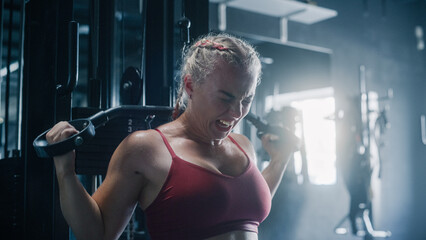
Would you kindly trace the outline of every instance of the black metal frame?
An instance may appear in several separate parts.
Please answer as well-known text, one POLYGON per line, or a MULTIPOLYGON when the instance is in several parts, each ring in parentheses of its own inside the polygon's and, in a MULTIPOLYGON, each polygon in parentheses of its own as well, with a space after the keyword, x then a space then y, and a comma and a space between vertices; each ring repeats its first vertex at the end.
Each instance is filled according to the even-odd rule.
POLYGON ((37 157, 31 143, 40 132, 49 127, 59 120, 69 120, 71 111, 71 94, 57 95, 56 86, 67 80, 67 66, 66 62, 68 41, 67 36, 68 22, 72 20, 72 11, 73 1, 40 1, 34 0, 26 4, 25 36, 26 36, 24 48, 26 53, 24 60, 25 64, 23 90, 23 115, 22 126, 23 130, 22 145, 22 156, 24 161, 25 177, 25 217, 23 239, 66 239, 68 235, 68 227, 62 215, 59 204, 57 184, 52 160, 41 159, 37 157))
POLYGON ((24 36, 23 32, 25 15, 25 0, 13 0, 6 3, 1 0, 0 7, 0 67, 3 67, 2 63, 3 53, 3 36, 4 26, 3 18, 7 8, 8 10, 7 34, 6 59, 6 74, 5 78, 6 82, 5 97, 5 118, 0 125, 0 141, 4 137, 4 145, 0 144, 3 148, 0 164, 0 176, 1 188, 0 211, 2 215, 0 219, 0 235, 5 236, 9 236, 15 239, 19 239, 23 238, 23 229, 25 225, 24 180, 24 164, 21 155, 21 133, 20 129, 22 89, 23 40, 24 36), (12 75, 11 67, 14 60, 16 60, 18 65, 18 72, 12 75), (16 111, 13 111, 12 107, 16 107, 16 111), (13 85, 14 91, 10 91, 13 85), (11 101, 12 98, 17 101, 11 101))
MULTIPOLYGON (((71 93, 57 92, 57 84, 64 85, 68 79, 67 47, 69 42, 68 35, 68 24, 73 18, 73 0, 60 1, 48 0, 33 0, 26 3, 25 36, 24 50, 26 54, 24 60, 22 138, 22 163, 24 176, 23 217, 23 225, 21 233, 16 239, 69 239, 69 229, 62 215, 59 204, 58 191, 53 161, 37 157, 32 145, 33 140, 42 132, 51 127, 60 120, 68 120, 72 119, 71 106, 71 93)), ((172 105, 174 91, 173 76, 176 69, 175 61, 178 57, 176 49, 176 19, 182 17, 173 15, 173 8, 180 1, 166 0, 147 0, 145 63, 145 105, 168 106, 172 105)), ((91 55, 93 62, 91 66, 92 78, 89 84, 89 106, 96 109, 107 109, 111 107, 110 90, 111 91, 113 54, 112 48, 114 29, 114 0, 107 1, 100 4, 97 0, 92 0, 91 5, 100 7, 96 15, 100 18, 91 20, 95 24, 100 22, 98 31, 93 32, 92 52, 98 56, 91 55)), ((208 32, 208 0, 185 0, 185 13, 192 23, 190 35, 192 39, 199 35, 208 32)))

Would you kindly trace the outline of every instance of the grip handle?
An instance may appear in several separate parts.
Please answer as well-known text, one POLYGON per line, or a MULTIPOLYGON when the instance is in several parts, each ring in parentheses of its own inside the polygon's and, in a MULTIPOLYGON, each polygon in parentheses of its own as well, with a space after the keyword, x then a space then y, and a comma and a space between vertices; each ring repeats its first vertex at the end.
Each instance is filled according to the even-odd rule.
POLYGON ((64 154, 73 150, 79 147, 85 142, 89 140, 95 136, 95 130, 94 126, 90 120, 84 119, 79 119, 77 120, 69 121, 70 124, 80 132, 62 141, 53 144, 49 144, 46 139, 46 135, 50 130, 50 129, 46 131, 37 137, 33 142, 33 146, 35 150, 38 157, 43 158, 48 158, 64 154))
POLYGON ((280 141, 287 144, 291 144, 295 146, 295 151, 299 151, 301 147, 302 143, 301 139, 299 138, 293 133, 287 129, 283 127, 276 125, 271 125, 265 122, 258 116, 257 116, 251 112, 246 115, 245 119, 249 121, 252 125, 256 127, 257 131, 257 135, 259 139, 261 139, 263 135, 269 133, 269 134, 273 134, 278 136, 280 141))

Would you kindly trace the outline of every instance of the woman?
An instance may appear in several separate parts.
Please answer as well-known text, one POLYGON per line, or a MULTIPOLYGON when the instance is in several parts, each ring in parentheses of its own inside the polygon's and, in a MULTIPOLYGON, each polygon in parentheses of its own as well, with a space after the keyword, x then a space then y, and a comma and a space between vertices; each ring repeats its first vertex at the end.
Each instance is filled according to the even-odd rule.
MULTIPOLYGON (((162 126, 155 130, 139 131, 131 134, 119 145, 111 159, 105 180, 92 197, 85 191, 76 176, 74 166, 74 151, 54 158, 60 190, 60 197, 63 214, 78 239, 114 239, 119 238, 138 202, 145 213, 149 232, 153 240, 160 239, 195 239, 228 240, 233 239, 250 240, 257 239, 257 227, 268 215, 271 203, 271 197, 275 193, 286 167, 288 159, 295 146, 276 147, 274 143, 276 136, 265 135, 262 140, 263 145, 271 158, 269 166, 261 173, 257 170, 255 162, 256 158, 252 145, 246 137, 231 131, 249 111, 261 73, 261 67, 257 52, 247 43, 237 38, 224 34, 205 36, 191 46, 184 57, 181 73, 181 84, 178 101, 174 113, 175 120, 162 126)), ((75 129, 66 122, 60 122, 47 135, 47 139, 51 144, 77 133, 75 129)))

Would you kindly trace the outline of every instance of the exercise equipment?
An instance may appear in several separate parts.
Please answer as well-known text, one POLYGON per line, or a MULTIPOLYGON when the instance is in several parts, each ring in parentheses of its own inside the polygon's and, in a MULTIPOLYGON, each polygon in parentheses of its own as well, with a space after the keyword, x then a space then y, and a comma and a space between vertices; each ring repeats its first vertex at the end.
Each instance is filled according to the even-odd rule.
POLYGON ((271 134, 276 135, 279 137, 279 141, 285 144, 291 144, 295 146, 295 151, 299 151, 301 147, 302 142, 300 138, 299 138, 293 133, 287 129, 283 127, 277 125, 273 125, 269 124, 264 121, 258 116, 250 112, 249 112, 245 118, 247 120, 257 129, 257 136, 260 140, 261 139, 263 135, 268 133, 271 134))
POLYGON ((141 99, 143 91, 143 81, 140 70, 134 67, 128 67, 124 72, 121 79, 120 84, 120 104, 123 105, 138 105, 141 99))
POLYGON ((58 95, 65 95, 69 94, 74 90, 77 85, 78 81, 78 71, 79 49, 79 23, 75 21, 70 21, 68 24, 68 37, 67 58, 66 57, 67 65, 67 78, 65 83, 61 84, 57 84, 56 88, 58 95))
MULTIPOLYGON (((50 129, 39 135, 33 142, 34 149, 40 158, 49 158, 66 153, 75 149, 76 150, 76 172, 82 174, 91 174, 89 175, 105 174, 110 159, 114 151, 119 144, 126 136, 135 131, 150 129, 171 121, 172 108, 163 106, 147 106, 125 105, 104 110, 92 108, 73 108, 73 116, 77 118, 68 122, 80 132, 60 142, 49 144, 46 139, 46 134, 50 129)), ((257 128, 257 135, 260 139, 265 133, 271 133, 279 136, 280 142, 288 143, 295 146, 295 151, 300 150, 301 140, 288 130, 280 126, 270 125, 266 123, 259 117, 250 112, 245 118, 257 128)))
MULTIPOLYGON (((72 120, 68 122, 80 132, 67 139, 53 144, 47 144, 46 135, 51 129, 45 131, 36 138, 33 143, 34 148, 37 154, 41 158, 48 158, 63 154, 79 148, 94 137, 96 133, 95 128, 103 127, 111 120, 124 117, 127 121, 120 126, 126 128, 125 135, 137 130, 150 129, 153 121, 158 113, 162 116, 162 123, 171 120, 170 116, 173 109, 169 107, 124 105, 108 109, 104 111, 100 111, 90 117, 72 120)), ((282 127, 268 124, 262 120, 259 116, 250 113, 244 118, 257 128, 257 135, 260 139, 265 133, 271 133, 279 136, 281 141, 294 143, 300 149, 300 139, 298 138, 288 130, 282 127)), ((81 116, 88 115, 97 110, 87 108, 78 108, 73 110, 73 115, 77 114, 81 116)))
MULTIPOLYGON (((391 232, 387 231, 375 230, 373 226, 373 186, 372 181, 381 177, 381 164, 380 149, 383 144, 381 136, 390 125, 386 116, 387 107, 380 111, 372 108, 373 99, 369 99, 372 92, 367 91, 366 76, 366 69, 364 65, 360 65, 360 95, 350 102, 350 110, 345 118, 345 122, 353 121, 345 129, 346 133, 351 137, 348 143, 348 161, 342 167, 342 173, 345 184, 350 196, 349 213, 342 218, 334 228, 335 233, 340 235, 348 233, 348 229, 343 226, 346 221, 349 221, 352 235, 363 237, 364 240, 372 240, 378 238, 387 238, 391 236, 391 232)), ((389 88, 387 96, 374 98, 377 102, 390 100, 393 96, 393 91, 389 88)))
POLYGON ((98 109, 82 108, 73 109, 73 115, 79 117, 88 117, 69 121, 79 132, 69 138, 57 143, 49 144, 46 139, 46 134, 50 129, 41 134, 34 140, 33 145, 38 156, 42 158, 47 158, 63 154, 74 149, 79 150, 88 151, 87 146, 88 143, 98 145, 91 152, 96 149, 108 152, 112 147, 111 145, 115 145, 114 149, 122 139, 130 133, 138 130, 149 129, 169 121, 171 116, 172 108, 163 106, 145 106, 123 105, 103 111, 98 109), (102 140, 96 137, 95 141, 90 141, 95 137, 97 128, 102 128, 101 135, 108 135, 102 140))

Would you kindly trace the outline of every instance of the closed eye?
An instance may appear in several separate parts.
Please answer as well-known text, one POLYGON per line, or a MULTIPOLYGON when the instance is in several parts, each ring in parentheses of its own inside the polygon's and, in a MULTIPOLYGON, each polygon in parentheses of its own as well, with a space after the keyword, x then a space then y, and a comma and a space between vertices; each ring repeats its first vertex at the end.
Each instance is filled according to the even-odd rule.
POLYGON ((231 103, 233 100, 234 99, 228 98, 221 98, 222 101, 227 103, 231 103))
POLYGON ((236 98, 233 95, 225 91, 222 91, 221 89, 220 93, 222 94, 221 99, 223 101, 228 103, 233 101, 236 98))
POLYGON ((245 98, 242 102, 244 102, 242 103, 248 105, 252 103, 253 99, 252 97, 247 97, 249 98, 245 98))
MULTIPOLYGON (((229 103, 235 100, 236 98, 235 96, 228 92, 221 90, 220 91, 220 92, 223 96, 221 98, 222 101, 229 103)), ((249 96, 248 96, 242 100, 242 104, 247 105, 251 104, 252 100, 253 100, 253 96, 251 95, 249 96)))

